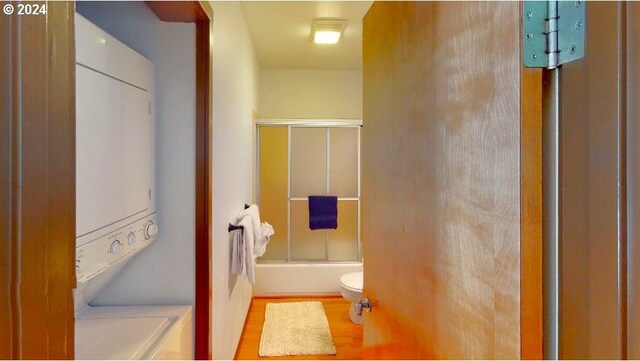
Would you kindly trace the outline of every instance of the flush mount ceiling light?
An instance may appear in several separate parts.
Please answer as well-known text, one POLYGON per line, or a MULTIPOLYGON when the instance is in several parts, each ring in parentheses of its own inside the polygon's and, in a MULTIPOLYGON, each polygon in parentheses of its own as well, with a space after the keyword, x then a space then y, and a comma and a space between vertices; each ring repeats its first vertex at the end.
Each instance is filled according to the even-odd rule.
POLYGON ((312 40, 317 44, 336 44, 340 39, 345 26, 346 20, 340 19, 314 19, 312 25, 312 33, 311 31, 312 40))

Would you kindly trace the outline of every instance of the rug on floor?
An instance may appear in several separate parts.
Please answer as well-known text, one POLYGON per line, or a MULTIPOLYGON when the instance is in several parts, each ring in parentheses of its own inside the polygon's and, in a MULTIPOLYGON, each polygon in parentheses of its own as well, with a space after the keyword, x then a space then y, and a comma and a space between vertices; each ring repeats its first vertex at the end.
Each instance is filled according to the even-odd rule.
POLYGON ((336 355, 336 349, 332 339, 327 318, 322 303, 318 301, 310 302, 267 303, 264 322, 259 349, 259 357, 309 355, 336 355))

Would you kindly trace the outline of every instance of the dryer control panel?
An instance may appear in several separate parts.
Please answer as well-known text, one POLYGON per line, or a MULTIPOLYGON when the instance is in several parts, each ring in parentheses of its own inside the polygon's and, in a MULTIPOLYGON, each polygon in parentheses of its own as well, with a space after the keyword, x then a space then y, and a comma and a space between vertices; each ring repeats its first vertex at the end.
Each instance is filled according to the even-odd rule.
POLYGON ((157 219, 157 214, 155 213, 137 220, 114 231, 99 237, 88 242, 81 246, 76 248, 76 268, 77 282, 84 283, 99 275, 107 269, 117 264, 134 255, 142 249, 149 245, 156 237, 158 232, 157 219))

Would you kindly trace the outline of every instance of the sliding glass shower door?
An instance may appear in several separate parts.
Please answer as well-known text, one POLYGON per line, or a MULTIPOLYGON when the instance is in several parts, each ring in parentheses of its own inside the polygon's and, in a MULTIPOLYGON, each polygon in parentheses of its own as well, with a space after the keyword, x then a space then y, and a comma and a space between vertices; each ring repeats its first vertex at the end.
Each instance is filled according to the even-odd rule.
POLYGON ((261 121, 258 126, 258 166, 259 170, 258 197, 262 218, 273 225, 276 231, 261 261, 290 261, 345 262, 360 260, 360 121, 308 121, 296 120, 289 122, 261 121), (334 230, 309 230, 308 197, 312 195, 333 195, 338 197, 338 228, 334 230))

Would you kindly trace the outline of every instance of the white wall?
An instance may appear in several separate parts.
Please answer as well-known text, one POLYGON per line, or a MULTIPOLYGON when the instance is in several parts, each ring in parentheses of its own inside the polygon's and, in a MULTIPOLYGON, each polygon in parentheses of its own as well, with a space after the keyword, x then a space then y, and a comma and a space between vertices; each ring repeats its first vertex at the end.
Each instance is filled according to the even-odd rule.
POLYGON ((156 69, 156 177, 159 234, 156 241, 132 260, 113 282, 106 287, 94 301, 94 305, 147 305, 180 304, 193 305, 195 297, 194 251, 195 235, 195 24, 169 23, 160 21, 143 2, 77 2, 77 11, 98 26, 155 63, 156 69))
POLYGON ((252 297, 252 286, 246 281, 230 275, 230 236, 227 231, 227 225, 234 219, 245 203, 252 203, 252 161, 254 140, 253 135, 254 129, 252 111, 258 111, 258 62, 240 4, 236 2, 212 2, 214 13, 214 56, 213 60, 214 76, 214 131, 213 188, 213 305, 212 346, 214 359, 233 359, 252 297))
POLYGON ((357 119, 362 119, 363 97, 362 71, 354 70, 299 70, 263 69, 260 73, 260 90, 259 97, 261 118, 329 118, 338 119, 342 118, 357 119))

